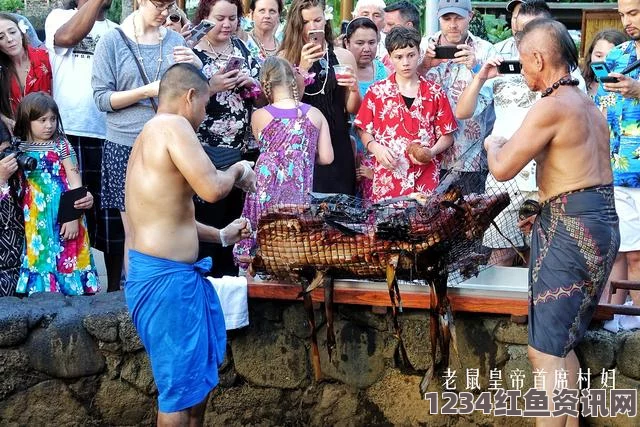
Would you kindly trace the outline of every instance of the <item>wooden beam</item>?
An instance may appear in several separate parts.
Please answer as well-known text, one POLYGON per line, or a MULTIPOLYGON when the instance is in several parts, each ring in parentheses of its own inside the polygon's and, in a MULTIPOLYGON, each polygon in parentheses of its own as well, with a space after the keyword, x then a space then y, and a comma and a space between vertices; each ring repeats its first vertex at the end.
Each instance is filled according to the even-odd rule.
MULTIPOLYGON (((470 296, 468 292, 455 288, 449 288, 448 295, 453 311, 459 311, 483 313, 506 314, 521 316, 528 313, 527 299, 484 295, 470 296)), ((341 282, 336 282, 334 290, 334 303, 387 307, 391 306, 388 291, 385 284, 372 282, 368 285, 350 286, 341 282)), ((301 286, 271 282, 255 282, 250 279, 249 286, 249 297, 254 298, 284 300, 298 300, 301 289, 301 286)), ((430 309, 429 290, 428 286, 401 286, 400 291, 404 308, 430 309)), ((312 301, 317 302, 324 302, 324 289, 317 289, 312 292, 312 301)))
MULTIPOLYGON (((491 291, 490 287, 483 291, 465 289, 454 287, 450 287, 447 294, 454 312, 465 312, 510 315, 514 319, 528 316, 528 297, 527 292, 505 292, 491 291)), ((389 295, 385 282, 362 282, 336 281, 334 288, 334 303, 341 304, 364 305, 376 307, 391 307, 389 295)), ((303 302, 299 296, 302 286, 255 279, 248 276, 248 298, 296 301, 303 302)), ((400 285, 403 308, 420 309, 430 309, 429 287, 421 285, 400 285)), ((607 320, 613 318, 614 314, 640 315, 640 307, 618 305, 600 304, 594 315, 594 320, 607 320)), ((312 293, 312 299, 314 303, 324 303, 324 289, 315 289, 312 293)))

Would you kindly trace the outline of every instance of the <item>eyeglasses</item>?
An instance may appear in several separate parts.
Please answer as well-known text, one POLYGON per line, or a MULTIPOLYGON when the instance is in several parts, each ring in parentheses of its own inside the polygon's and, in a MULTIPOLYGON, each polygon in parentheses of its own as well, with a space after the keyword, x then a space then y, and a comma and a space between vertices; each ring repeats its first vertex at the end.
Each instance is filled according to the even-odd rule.
POLYGON ((181 21, 181 17, 177 14, 172 14, 168 17, 171 22, 176 23, 180 22, 181 21))
POLYGON ((167 3, 162 3, 151 0, 148 1, 155 6, 156 10, 162 12, 169 9, 173 8, 176 4, 175 2, 167 3))
POLYGON ((318 74, 318 78, 320 79, 324 79, 327 77, 328 67, 328 62, 326 58, 322 58, 318 61, 322 69, 321 70, 318 74))

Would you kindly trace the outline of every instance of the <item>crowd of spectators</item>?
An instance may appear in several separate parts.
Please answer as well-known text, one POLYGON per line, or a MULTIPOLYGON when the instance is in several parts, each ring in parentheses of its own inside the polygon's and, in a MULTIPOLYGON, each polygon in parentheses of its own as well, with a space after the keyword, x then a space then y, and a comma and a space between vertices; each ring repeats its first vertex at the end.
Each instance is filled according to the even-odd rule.
MULTIPOLYGON (((238 188, 216 204, 194 198, 196 220, 220 229, 242 215, 252 215, 275 202, 302 201, 309 191, 355 195, 369 201, 433 190, 447 172, 459 174, 467 185, 465 192, 481 192, 499 185, 488 170, 483 141, 492 134, 509 138, 541 95, 529 89, 522 74, 501 74, 480 83, 473 79, 487 61, 518 60, 517 35, 533 19, 554 17, 544 0, 513 0, 507 5, 513 37, 494 45, 469 31, 474 14, 469 0, 439 0, 438 8, 439 32, 421 35, 418 9, 406 0, 387 5, 381 0, 359 0, 342 36, 335 35, 322 0, 294 0, 286 12, 282 0, 252 0, 244 12, 240 0, 201 0, 192 23, 173 1, 140 0, 138 9, 118 24, 105 18, 112 0, 79 0, 76 9, 53 9, 46 20, 44 45, 24 17, 0 12, 0 150, 13 150, 12 137, 20 137, 23 152, 40 160, 34 171, 26 170, 15 154, 0 159, 1 209, 2 217, 0 295, 50 290, 68 293, 93 293, 97 287, 59 277, 66 265, 94 274, 91 257, 62 257, 72 235, 55 218, 59 193, 85 185, 89 193, 76 204, 87 211, 79 221, 78 247, 90 245, 104 253, 109 291, 119 290, 125 273, 129 232, 124 196, 127 161, 138 134, 156 111, 159 78, 175 63, 191 63, 209 80, 210 100, 197 136, 214 164, 221 169, 236 161, 260 159, 256 168, 262 191, 246 198, 238 188), (62 187, 42 193, 50 209, 48 221, 37 221, 44 208, 36 204, 32 180, 49 179, 54 167, 57 175, 67 158, 62 187), (53 96, 38 101, 45 109, 29 116, 21 135, 15 126, 22 100, 35 92, 53 96), (185 41, 194 25, 205 19, 214 23, 213 29, 191 47, 185 41), (41 142, 33 123, 53 112, 51 137, 41 142), (48 286, 17 286, 22 276, 38 273, 48 286), (453 58, 442 58, 437 52, 442 47, 456 48, 453 58), (50 258, 46 268, 27 261, 40 257, 50 258), (240 69, 226 67, 232 57, 241 59, 240 69), (37 236, 48 250, 40 252, 32 237, 37 236), (58 156, 48 164, 41 160, 51 154, 58 156), (292 120, 306 116, 303 126, 292 120), (71 178, 76 167, 81 181, 71 178)), ((636 59, 634 35, 608 29, 595 35, 581 69, 567 70, 607 115, 612 130, 611 147, 623 241, 615 278, 640 279, 640 244, 635 236, 625 243, 625 235, 640 236, 638 161, 639 139, 629 121, 638 113, 635 90, 615 90, 599 83, 589 65, 605 60, 611 71, 619 71, 636 59)), ((488 232, 482 243, 494 252, 493 261, 513 266, 517 249, 527 249, 528 237, 517 227, 519 206, 512 205, 501 214, 501 223, 513 225, 498 235, 488 232)), ((255 247, 252 243, 231 247, 202 242, 199 256, 213 256, 212 276, 238 275, 238 264, 245 266, 255 247)), ((537 199, 535 161, 510 181, 513 199, 537 199)), ((613 330, 640 326, 623 316, 610 326, 613 330)), ((628 0, 620 7, 624 27, 633 26, 635 15, 622 12, 628 0)), ((614 302, 623 303, 626 296, 617 293, 614 302)), ((637 69, 629 74, 628 80, 637 80, 637 69)))

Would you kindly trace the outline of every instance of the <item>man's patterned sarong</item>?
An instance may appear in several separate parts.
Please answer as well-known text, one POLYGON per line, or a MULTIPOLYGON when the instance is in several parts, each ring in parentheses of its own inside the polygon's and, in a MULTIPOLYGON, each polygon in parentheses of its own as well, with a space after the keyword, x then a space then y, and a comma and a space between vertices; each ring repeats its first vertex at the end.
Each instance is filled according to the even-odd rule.
POLYGON ((614 204, 613 186, 608 185, 588 188, 558 195, 543 203, 533 226, 529 275, 529 324, 528 337, 529 345, 542 353, 564 358, 580 341, 589 325, 610 272, 620 244, 618 220, 614 204))

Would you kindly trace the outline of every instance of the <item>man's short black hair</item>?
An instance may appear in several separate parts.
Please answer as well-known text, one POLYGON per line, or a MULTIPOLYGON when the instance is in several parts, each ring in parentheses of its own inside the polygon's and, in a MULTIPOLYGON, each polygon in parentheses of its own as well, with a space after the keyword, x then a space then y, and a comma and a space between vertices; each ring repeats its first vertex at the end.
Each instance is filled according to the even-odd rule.
POLYGON ((188 90, 193 88, 198 92, 208 92, 209 86, 208 80, 197 67, 191 64, 185 63, 178 63, 171 66, 165 73, 160 82, 159 99, 160 104, 165 99, 169 100, 184 95, 188 90))
POLYGON ((384 10, 385 13, 399 11, 402 18, 407 22, 411 22, 414 28, 420 33, 420 16, 419 11, 415 5, 410 2, 406 0, 402 0, 387 6, 384 10))
POLYGON ((518 13, 518 16, 535 16, 541 18, 552 18, 552 13, 546 1, 542 0, 528 0, 523 2, 518 13))
POLYGON ((421 40, 419 32, 415 29, 401 26, 396 26, 388 33, 385 39, 385 46, 389 54, 398 49, 402 49, 408 47, 414 47, 420 50, 420 44, 421 40))

